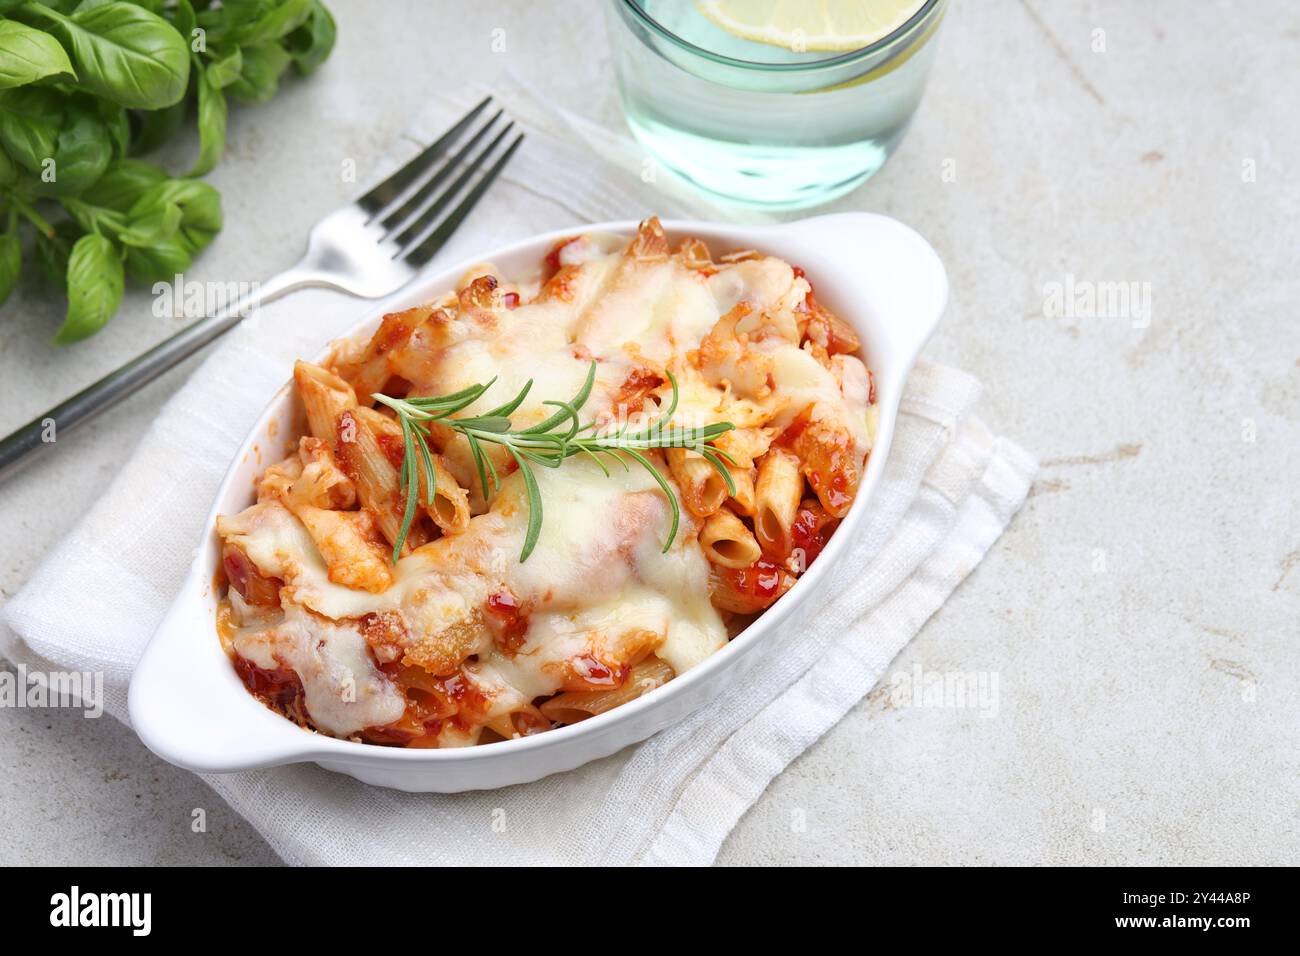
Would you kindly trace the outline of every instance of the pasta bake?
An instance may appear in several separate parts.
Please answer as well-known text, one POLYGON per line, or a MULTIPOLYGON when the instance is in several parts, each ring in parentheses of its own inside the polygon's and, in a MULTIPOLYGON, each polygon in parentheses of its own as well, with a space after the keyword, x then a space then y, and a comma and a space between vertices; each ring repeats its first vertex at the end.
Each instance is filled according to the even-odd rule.
POLYGON ((597 233, 557 242, 534 277, 511 282, 489 263, 473 268, 453 291, 422 306, 387 315, 371 338, 337 343, 323 364, 296 363, 294 377, 304 425, 285 459, 266 468, 257 482, 255 505, 217 520, 224 578, 217 631, 240 679, 261 702, 307 729, 359 742, 421 748, 469 745, 528 735, 597 715, 659 687, 714 654, 787 591, 815 559, 854 500, 876 430, 875 390, 853 329, 822 306, 802 269, 750 249, 713 256, 702 241, 687 238, 673 247, 656 219, 648 219, 631 240, 597 233))

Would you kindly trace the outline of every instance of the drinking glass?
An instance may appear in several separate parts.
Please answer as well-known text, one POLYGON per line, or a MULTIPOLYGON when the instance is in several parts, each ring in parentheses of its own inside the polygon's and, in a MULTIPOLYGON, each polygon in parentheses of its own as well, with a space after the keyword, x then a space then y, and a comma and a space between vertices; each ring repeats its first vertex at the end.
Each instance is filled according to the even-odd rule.
POLYGON ((854 189, 881 168, 902 137, 921 99, 947 0, 928 0, 896 30, 863 48, 845 53, 814 52, 745 40, 715 25, 688 0, 613 0, 607 12, 613 59, 627 120, 634 135, 662 163, 707 190, 740 202, 772 209, 788 209, 820 204, 854 189))

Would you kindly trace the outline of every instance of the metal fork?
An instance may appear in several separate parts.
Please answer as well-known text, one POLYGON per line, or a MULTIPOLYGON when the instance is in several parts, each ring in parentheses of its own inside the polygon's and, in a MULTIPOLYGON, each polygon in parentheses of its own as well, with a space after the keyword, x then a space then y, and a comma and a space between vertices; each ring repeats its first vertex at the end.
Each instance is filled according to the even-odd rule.
POLYGON ((491 101, 490 95, 416 157, 354 202, 341 207, 317 223, 309 234, 306 253, 298 264, 264 282, 222 312, 196 322, 0 440, 0 481, 53 442, 43 439, 51 423, 60 436, 108 408, 224 334, 259 307, 304 287, 326 287, 364 298, 379 298, 401 289, 437 253, 472 210, 525 137, 519 132, 501 149, 514 126, 512 121, 497 129, 503 111, 499 109, 484 123, 479 120, 491 101), (453 147, 457 152, 442 160, 453 147))

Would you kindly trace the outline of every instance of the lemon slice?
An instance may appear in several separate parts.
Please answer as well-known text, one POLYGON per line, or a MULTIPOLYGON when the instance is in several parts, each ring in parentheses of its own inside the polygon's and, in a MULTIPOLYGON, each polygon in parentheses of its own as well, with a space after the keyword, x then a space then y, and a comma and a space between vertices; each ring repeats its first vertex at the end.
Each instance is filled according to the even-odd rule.
POLYGON ((696 8, 717 26, 740 38, 797 51, 849 51, 862 48, 888 35, 912 17, 924 4, 926 0, 698 0, 696 8))

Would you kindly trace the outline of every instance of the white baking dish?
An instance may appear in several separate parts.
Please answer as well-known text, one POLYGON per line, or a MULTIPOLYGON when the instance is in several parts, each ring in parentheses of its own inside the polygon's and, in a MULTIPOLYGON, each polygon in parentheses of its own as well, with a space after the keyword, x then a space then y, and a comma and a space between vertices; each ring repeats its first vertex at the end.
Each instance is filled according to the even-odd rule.
MULTIPOLYGON (((278 448, 295 426, 295 401, 288 384, 275 395, 241 447, 218 492, 191 572, 139 662, 130 687, 130 719, 145 745, 168 761, 199 772, 226 772, 308 761, 372 784, 412 791, 455 792, 512 785, 571 769, 642 740, 724 694, 744 693, 743 673, 762 653, 779 653, 780 633, 815 612, 829 571, 864 524, 890 448, 902 388, 918 354, 938 322, 947 300, 947 280, 942 264, 930 246, 911 229, 885 216, 839 213, 765 228, 675 221, 663 224, 671 240, 694 235, 706 241, 715 254, 750 247, 804 267, 820 301, 860 332, 865 360, 875 375, 880 418, 876 443, 854 504, 820 557, 785 596, 743 633, 699 666, 643 697, 592 719, 534 736, 461 749, 402 749, 340 740, 306 731, 266 708, 244 688, 218 642, 215 623, 219 545, 212 525, 217 514, 234 514, 252 503, 255 476, 263 466, 253 446, 278 448)), ((633 235, 637 222, 623 221, 560 230, 482 253, 472 261, 493 261, 506 276, 529 274, 558 238, 592 230, 633 235)), ((465 262, 418 277, 389 308, 412 307, 450 288, 472 262, 465 262)), ((373 312, 351 331, 370 335, 381 318, 373 312)))

